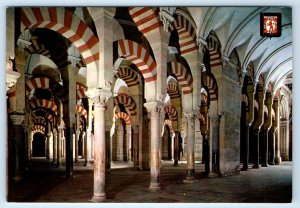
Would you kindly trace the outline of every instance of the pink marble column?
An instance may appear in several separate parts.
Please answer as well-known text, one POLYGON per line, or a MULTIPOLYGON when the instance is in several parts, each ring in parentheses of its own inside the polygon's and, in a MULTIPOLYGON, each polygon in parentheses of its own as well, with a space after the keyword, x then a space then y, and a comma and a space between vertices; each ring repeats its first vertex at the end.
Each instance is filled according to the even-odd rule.
POLYGON ((144 104, 148 111, 152 115, 150 116, 151 122, 151 138, 150 165, 150 177, 151 177, 149 190, 155 191, 160 190, 160 180, 159 182, 160 176, 160 160, 159 156, 160 148, 160 124, 161 110, 163 109, 163 105, 161 103, 157 102, 149 102, 144 104))
POLYGON ((185 180, 183 181, 186 183, 191 183, 198 182, 195 177, 195 154, 194 150, 195 146, 195 115, 192 113, 185 113, 185 116, 187 120, 187 126, 188 130, 187 137, 187 176, 185 180))
POLYGON ((94 104, 94 112, 95 118, 94 116, 95 121, 94 126, 95 124, 94 133, 95 136, 94 141, 94 192, 93 197, 90 201, 97 202, 102 202, 106 200, 105 184, 106 172, 106 150, 105 127, 105 111, 106 103, 109 97, 111 97, 111 92, 107 90, 102 89, 99 95, 93 98, 94 104))

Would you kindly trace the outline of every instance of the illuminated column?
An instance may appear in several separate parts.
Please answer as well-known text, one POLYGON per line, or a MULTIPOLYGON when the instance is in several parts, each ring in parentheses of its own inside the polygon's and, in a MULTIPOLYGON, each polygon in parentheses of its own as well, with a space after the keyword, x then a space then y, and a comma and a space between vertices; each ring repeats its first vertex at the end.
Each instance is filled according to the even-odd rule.
POLYGON ((79 140, 79 136, 80 132, 79 127, 80 123, 79 122, 79 114, 80 113, 76 112, 76 123, 75 138, 75 162, 78 162, 78 156, 79 146, 78 144, 79 140))
POLYGON ((219 140, 219 134, 220 122, 221 116, 219 115, 211 115, 210 118, 210 135, 211 139, 210 146, 211 151, 210 149, 211 157, 210 155, 211 161, 211 169, 209 173, 209 177, 218 177, 220 174, 220 159, 219 140))
POLYGON ((179 157, 178 159, 179 153, 179 131, 175 130, 177 131, 174 131, 174 153, 173 151, 174 159, 174 166, 177 166, 178 165, 178 161, 179 157))
POLYGON ((275 113, 275 126, 274 124, 275 132, 275 164, 277 165, 281 163, 280 146, 280 137, 279 119, 279 103, 278 99, 274 99, 274 103, 273 106, 275 113))
POLYGON ((60 127, 58 127, 58 131, 57 146, 57 162, 56 166, 58 169, 61 165, 61 161, 62 147, 61 143, 62 143, 63 127, 58 126, 60 127))
POLYGON ((258 100, 259 109, 258 110, 258 117, 255 122, 253 127, 254 143, 254 159, 252 168, 257 169, 259 168, 259 137, 260 129, 263 124, 264 116, 264 111, 263 113, 264 108, 264 104, 265 94, 263 89, 262 86, 258 86, 257 94, 258 100))
POLYGON ((54 165, 57 161, 57 142, 58 138, 57 131, 54 127, 53 132, 53 163, 54 165))
POLYGON ((132 152, 131 148, 132 144, 131 146, 132 142, 131 135, 131 125, 126 125, 126 154, 124 155, 125 157, 125 161, 129 161, 127 162, 131 161, 131 150, 132 152))
POLYGON ((92 99, 88 99, 88 120, 86 132, 85 139, 85 157, 85 161, 84 165, 86 166, 90 166, 91 153, 91 149, 92 131, 92 113, 93 101, 92 99))
POLYGON ((106 168, 106 150, 105 127, 105 112, 107 99, 111 97, 112 93, 108 90, 100 89, 98 94, 93 97, 94 104, 95 124, 94 133, 95 137, 94 142, 94 192, 93 197, 91 200, 95 202, 103 202, 106 198, 105 188, 106 168))
POLYGON ((150 174, 151 178, 150 185, 150 190, 157 191, 155 190, 160 190, 160 180, 159 182, 160 174, 160 160, 159 156, 160 148, 160 125, 161 111, 163 107, 162 103, 156 102, 149 102, 144 104, 150 114, 151 126, 151 151, 150 159, 151 157, 150 166, 150 174))

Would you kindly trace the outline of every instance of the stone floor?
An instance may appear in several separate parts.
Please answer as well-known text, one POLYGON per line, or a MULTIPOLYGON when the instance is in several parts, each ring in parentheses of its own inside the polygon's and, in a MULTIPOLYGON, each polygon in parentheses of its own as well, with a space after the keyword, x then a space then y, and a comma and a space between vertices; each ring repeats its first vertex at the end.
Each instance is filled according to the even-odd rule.
MULTIPOLYGON (((200 173, 204 171, 204 166, 201 164, 196 164, 196 168, 197 178, 200 179, 198 183, 190 184, 183 183, 186 172, 186 164, 181 163, 176 167, 172 166, 171 162, 165 161, 162 166, 160 179, 162 190, 156 192, 152 192, 148 190, 150 179, 150 175, 149 171, 139 171, 132 167, 127 167, 127 164, 121 163, 113 164, 113 168, 106 178, 106 185, 107 203, 115 202, 129 202, 162 203, 167 202, 171 203, 175 202, 201 202, 205 203, 210 202, 215 203, 226 202, 258 202, 287 203, 291 202, 292 196, 292 162, 284 162, 279 166, 270 166, 266 168, 255 169, 235 175, 223 178, 206 178, 200 173)), ((9 191, 8 201, 13 202, 81 202, 88 203, 93 195, 93 167, 88 167, 83 166, 83 161, 74 164, 74 174, 73 178, 65 178, 64 168, 55 168, 51 163, 44 160, 36 160, 31 162, 29 169, 21 181, 11 184, 9 191)))

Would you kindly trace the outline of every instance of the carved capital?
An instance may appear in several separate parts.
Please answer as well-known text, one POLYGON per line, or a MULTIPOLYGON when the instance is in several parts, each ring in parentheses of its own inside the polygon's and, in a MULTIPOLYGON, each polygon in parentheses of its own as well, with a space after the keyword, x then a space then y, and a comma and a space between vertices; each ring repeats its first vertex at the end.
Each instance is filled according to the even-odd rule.
POLYGON ((68 49, 67 51, 68 53, 68 59, 71 63, 73 67, 77 67, 75 66, 80 63, 81 59, 80 57, 80 53, 78 49, 72 44, 68 49))
POLYGON ((163 102, 147 102, 149 103, 144 103, 144 105, 147 109, 148 112, 156 112, 160 113, 163 108, 164 107, 163 102))
POLYGON ((159 11, 160 19, 163 23, 163 27, 164 31, 168 32, 169 31, 169 27, 174 20, 174 17, 173 16, 175 12, 176 8, 177 7, 160 7, 160 13, 159 11))
POLYGON ((6 74, 6 91, 7 91, 17 83, 17 79, 22 75, 20 73, 13 71, 7 71, 6 74))
POLYGON ((17 41, 17 45, 19 50, 23 52, 24 52, 24 49, 29 47, 32 43, 30 42, 31 38, 31 34, 29 29, 25 29, 27 30, 24 30, 17 41))
POLYGON ((11 114, 10 117, 13 123, 13 125, 22 125, 23 122, 25 118, 25 115, 23 114, 19 114, 15 113, 17 114, 11 114))
POLYGON ((223 116, 220 115, 209 115, 211 125, 215 126, 219 125, 221 117, 223 116))

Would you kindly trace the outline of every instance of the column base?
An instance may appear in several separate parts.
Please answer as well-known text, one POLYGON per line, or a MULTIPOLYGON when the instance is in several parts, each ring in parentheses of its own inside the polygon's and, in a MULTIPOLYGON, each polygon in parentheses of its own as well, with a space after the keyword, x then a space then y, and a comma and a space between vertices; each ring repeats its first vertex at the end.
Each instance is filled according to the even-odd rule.
POLYGON ((184 183, 196 183, 200 181, 193 176, 187 176, 186 179, 183 180, 184 183))
POLYGON ((252 169, 259 169, 261 167, 257 164, 254 164, 252 167, 252 169))
POLYGON ((178 161, 175 160, 174 162, 174 166, 178 166, 178 161))
POLYGON ((149 189, 151 191, 157 191, 161 190, 160 183, 151 183, 149 189))
POLYGON ((94 195, 90 201, 93 202, 97 203, 106 201, 106 194, 104 193, 101 194, 96 196, 94 195))
POLYGON ((260 166, 264 167, 268 167, 268 164, 266 163, 264 163, 260 166))
POLYGON ((91 166, 90 162, 86 162, 85 164, 84 162, 84 166, 88 167, 91 166))
POLYGON ((269 162, 269 165, 273 165, 272 166, 276 164, 272 161, 273 162, 269 162))
POLYGON ((279 165, 281 162, 281 157, 276 157, 275 160, 275 165, 279 165))
POLYGON ((209 178, 214 178, 219 177, 219 174, 215 172, 210 172, 208 175, 209 178))
POLYGON ((247 167, 242 167, 241 171, 248 171, 250 169, 247 167))

